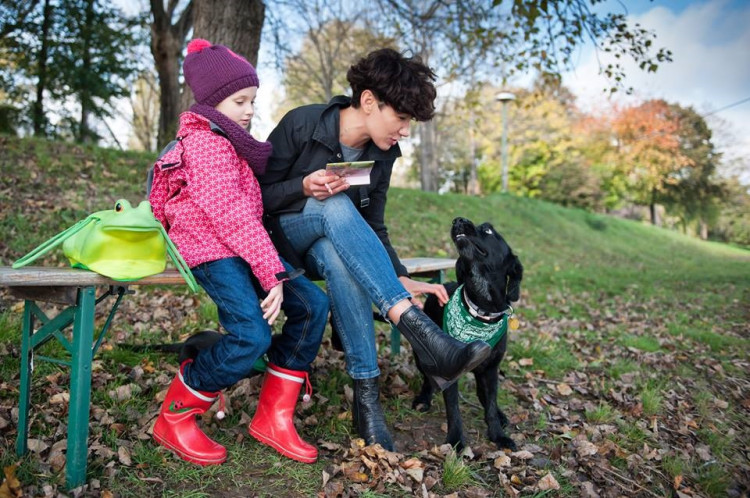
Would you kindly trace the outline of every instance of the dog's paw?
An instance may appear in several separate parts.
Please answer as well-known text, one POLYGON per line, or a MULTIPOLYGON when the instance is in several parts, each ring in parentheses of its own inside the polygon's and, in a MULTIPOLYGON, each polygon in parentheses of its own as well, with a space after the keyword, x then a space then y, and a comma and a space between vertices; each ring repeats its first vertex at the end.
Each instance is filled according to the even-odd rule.
POLYGON ((457 454, 461 454, 465 448, 465 443, 463 438, 452 438, 449 436, 446 441, 446 443, 451 445, 454 449, 457 454))
POLYGON ((431 407, 431 397, 416 396, 412 403, 412 409, 416 410, 420 412, 425 413, 429 411, 431 407))
POLYGON ((517 446, 513 440, 509 437, 505 436, 501 436, 496 439, 492 441, 497 445, 498 449, 508 449, 512 451, 517 451, 517 446))

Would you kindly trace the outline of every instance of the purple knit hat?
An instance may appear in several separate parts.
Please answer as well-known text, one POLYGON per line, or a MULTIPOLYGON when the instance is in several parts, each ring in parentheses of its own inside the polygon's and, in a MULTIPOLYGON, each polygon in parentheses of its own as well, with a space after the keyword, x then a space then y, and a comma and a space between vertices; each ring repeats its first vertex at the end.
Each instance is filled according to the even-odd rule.
POLYGON ((183 69, 186 82, 193 92, 196 102, 214 107, 226 98, 239 90, 254 86, 259 86, 259 80, 255 69, 247 60, 233 52, 228 48, 222 45, 213 45, 207 40, 195 38, 187 46, 187 53, 183 65, 183 69))

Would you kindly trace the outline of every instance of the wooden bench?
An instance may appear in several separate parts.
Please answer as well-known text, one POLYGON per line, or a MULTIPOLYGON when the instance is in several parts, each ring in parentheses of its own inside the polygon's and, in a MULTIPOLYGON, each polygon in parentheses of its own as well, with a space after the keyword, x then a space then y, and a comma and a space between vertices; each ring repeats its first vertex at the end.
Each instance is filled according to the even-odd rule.
MULTIPOLYGON (((18 430, 15 453, 20 456, 28 452, 28 442, 31 376, 34 360, 47 361, 71 367, 66 462, 66 485, 69 490, 85 483, 88 449, 88 433, 91 390, 91 365, 94 357, 112 323, 115 314, 130 286, 159 285, 185 285, 183 278, 175 269, 131 282, 115 281, 93 272, 71 268, 27 267, 16 269, 0 266, 0 287, 8 287, 14 296, 24 300, 22 327, 18 430), (69 359, 52 358, 34 354, 34 350, 51 340, 57 339, 70 355, 69 359), (99 334, 95 333, 95 307, 110 297, 115 299, 99 334), (67 306, 54 317, 48 317, 36 302, 49 302, 67 306), (70 339, 62 332, 72 324, 70 339), (100 294, 97 298, 97 287, 100 294)), ((408 258, 401 261, 414 278, 424 278, 443 283, 446 270, 454 268, 455 260, 444 258, 408 258)), ((392 326, 391 341, 393 354, 398 354, 400 347, 400 333, 392 326)))

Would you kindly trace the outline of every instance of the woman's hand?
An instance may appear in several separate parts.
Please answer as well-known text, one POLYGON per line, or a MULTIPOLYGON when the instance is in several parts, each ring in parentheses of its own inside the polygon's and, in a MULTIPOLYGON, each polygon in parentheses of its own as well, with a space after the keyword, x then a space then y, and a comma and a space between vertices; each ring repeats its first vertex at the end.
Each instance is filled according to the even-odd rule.
POLYGON ((411 302, 413 304, 421 309, 423 308, 423 303, 415 298, 421 295, 434 294, 442 307, 448 302, 449 297, 445 288, 442 284, 434 284, 416 280, 403 276, 398 278, 404 287, 412 296, 411 302))
POLYGON ((268 292, 268 294, 264 300, 260 303, 263 314, 263 318, 267 321, 269 325, 273 325, 274 322, 279 314, 283 300, 283 282, 280 282, 268 292))
POLYGON ((332 196, 349 188, 349 185, 344 178, 337 175, 328 175, 325 169, 321 169, 314 172, 303 178, 303 191, 306 197, 313 197, 318 200, 323 200, 332 196))

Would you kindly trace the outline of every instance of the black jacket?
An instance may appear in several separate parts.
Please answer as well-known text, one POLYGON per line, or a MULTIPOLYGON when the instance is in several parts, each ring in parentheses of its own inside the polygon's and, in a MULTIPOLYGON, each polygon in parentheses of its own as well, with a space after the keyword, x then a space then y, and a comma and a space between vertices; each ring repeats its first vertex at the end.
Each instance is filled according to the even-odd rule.
MULTIPOLYGON (((273 151, 264 174, 258 177, 262 192, 267 228, 279 252, 294 266, 303 266, 301 255, 295 254, 283 235, 278 222, 278 214, 301 212, 307 199, 303 192, 302 179, 310 173, 325 168, 327 163, 343 161, 339 138, 339 111, 351 104, 351 98, 344 96, 336 96, 327 104, 316 104, 299 107, 286 114, 269 136, 273 151)), ((398 276, 408 276, 408 272, 399 259, 390 242, 384 219, 387 194, 394 162, 401 154, 398 144, 386 151, 382 151, 370 141, 358 161, 374 160, 370 184, 365 186, 352 186, 345 192, 385 247, 398 276)))

